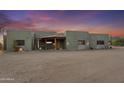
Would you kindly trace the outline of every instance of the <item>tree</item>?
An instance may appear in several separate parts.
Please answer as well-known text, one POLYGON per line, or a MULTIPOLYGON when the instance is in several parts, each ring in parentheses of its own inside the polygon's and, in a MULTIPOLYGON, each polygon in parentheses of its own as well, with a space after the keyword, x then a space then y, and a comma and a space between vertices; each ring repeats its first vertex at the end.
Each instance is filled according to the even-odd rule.
POLYGON ((112 45, 117 46, 124 46, 124 38, 119 38, 121 39, 114 40, 112 41, 112 45))
MULTIPOLYGON (((5 38, 4 34, 5 32, 4 28, 11 22, 7 15, 3 13, 0 13, 0 34, 2 34, 2 38, 4 39, 5 38)), ((5 44, 5 40, 1 43, 0 41, 0 50, 6 49, 5 44), (3 45, 4 43, 4 47, 3 45)))
POLYGON ((4 27, 8 25, 10 22, 10 20, 6 14, 2 13, 0 13, 0 31, 3 31, 1 30, 5 28, 4 27))

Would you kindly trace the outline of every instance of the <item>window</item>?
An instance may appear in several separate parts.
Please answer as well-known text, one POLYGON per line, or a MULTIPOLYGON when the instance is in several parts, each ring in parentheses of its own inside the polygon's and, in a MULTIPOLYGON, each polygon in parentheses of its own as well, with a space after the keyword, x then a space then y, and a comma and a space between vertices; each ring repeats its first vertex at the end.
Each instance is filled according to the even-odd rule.
POLYGON ((25 45, 25 41, 23 40, 16 40, 15 42, 17 46, 24 46, 25 45))
POLYGON ((102 40, 98 40, 97 43, 97 45, 104 45, 104 41, 102 40))
POLYGON ((86 41, 85 43, 85 40, 78 40, 78 44, 81 45, 85 45, 86 41))

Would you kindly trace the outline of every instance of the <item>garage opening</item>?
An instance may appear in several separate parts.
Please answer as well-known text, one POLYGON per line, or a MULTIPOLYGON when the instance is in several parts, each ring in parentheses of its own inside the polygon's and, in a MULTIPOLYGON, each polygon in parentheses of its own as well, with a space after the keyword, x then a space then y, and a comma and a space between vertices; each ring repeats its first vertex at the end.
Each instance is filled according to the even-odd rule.
POLYGON ((38 39, 37 43, 38 49, 43 50, 61 50, 65 49, 65 37, 62 37, 53 36, 49 37, 45 37, 38 39))

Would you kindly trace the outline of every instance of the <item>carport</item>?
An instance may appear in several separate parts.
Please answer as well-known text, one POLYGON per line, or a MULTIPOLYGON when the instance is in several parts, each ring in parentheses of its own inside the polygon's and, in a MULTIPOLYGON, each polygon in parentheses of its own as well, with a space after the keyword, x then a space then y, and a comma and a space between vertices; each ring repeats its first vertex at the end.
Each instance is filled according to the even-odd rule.
POLYGON ((65 36, 61 35, 53 35, 51 36, 47 36, 37 39, 37 47, 42 50, 50 50, 48 49, 60 50, 65 49, 65 38, 66 40, 65 36))

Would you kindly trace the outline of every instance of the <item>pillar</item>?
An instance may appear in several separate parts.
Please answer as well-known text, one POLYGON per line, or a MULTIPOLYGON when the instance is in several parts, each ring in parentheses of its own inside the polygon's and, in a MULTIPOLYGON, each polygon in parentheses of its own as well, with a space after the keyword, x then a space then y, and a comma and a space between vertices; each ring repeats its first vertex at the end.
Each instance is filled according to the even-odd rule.
POLYGON ((55 48, 53 49, 57 50, 57 40, 58 39, 54 38, 55 48))
POLYGON ((46 44, 47 40, 46 38, 45 41, 45 48, 47 51, 47 42, 46 44))
POLYGON ((39 50, 39 39, 37 39, 37 47, 39 50))

